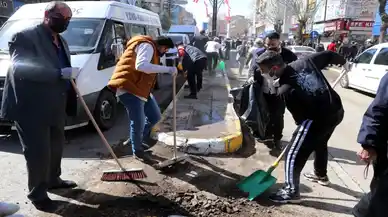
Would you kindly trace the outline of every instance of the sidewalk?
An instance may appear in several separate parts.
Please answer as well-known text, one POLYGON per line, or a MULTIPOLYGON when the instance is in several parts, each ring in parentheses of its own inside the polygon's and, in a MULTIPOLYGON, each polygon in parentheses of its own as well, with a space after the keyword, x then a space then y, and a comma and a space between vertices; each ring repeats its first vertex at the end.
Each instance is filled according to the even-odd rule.
MULTIPOLYGON (((205 70, 203 81, 203 89, 199 92, 197 100, 189 99, 185 99, 184 96, 189 94, 189 90, 183 87, 177 94, 177 145, 181 151, 188 153, 195 154, 224 153, 231 153, 236 151, 242 146, 242 136, 239 119, 233 108, 233 100, 229 93, 230 87, 228 78, 222 72, 218 71, 216 76, 210 77, 205 70)), ((164 113, 161 121, 156 128, 157 140, 168 145, 173 145, 173 140, 172 125, 173 117, 172 110, 173 106, 172 102, 167 108, 164 113)))

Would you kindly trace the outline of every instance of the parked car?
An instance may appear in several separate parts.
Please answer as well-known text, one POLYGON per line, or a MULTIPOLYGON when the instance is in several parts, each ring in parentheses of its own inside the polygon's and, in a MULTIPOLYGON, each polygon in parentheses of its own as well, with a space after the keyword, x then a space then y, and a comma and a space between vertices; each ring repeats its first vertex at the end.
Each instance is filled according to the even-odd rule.
POLYGON ((363 52, 354 59, 352 63, 351 68, 347 75, 341 79, 340 84, 343 88, 352 88, 376 95, 381 78, 388 72, 388 43, 382 43, 369 48, 363 52))
POLYGON ((288 46, 287 48, 289 49, 296 54, 298 58, 301 58, 305 56, 309 55, 313 53, 316 53, 315 49, 311 47, 305 46, 288 46))

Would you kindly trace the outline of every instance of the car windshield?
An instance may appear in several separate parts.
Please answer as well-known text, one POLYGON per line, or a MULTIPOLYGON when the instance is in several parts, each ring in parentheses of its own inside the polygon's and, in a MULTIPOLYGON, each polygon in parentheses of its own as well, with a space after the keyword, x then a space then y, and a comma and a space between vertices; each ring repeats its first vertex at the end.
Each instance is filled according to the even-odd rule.
MULTIPOLYGON (((104 20, 96 19, 72 19, 66 31, 61 34, 69 45, 70 52, 74 53, 79 52, 91 51, 97 46, 97 42, 101 32, 104 24, 104 20)), ((41 19, 25 19, 21 20, 7 21, 0 30, 0 52, 8 52, 8 43, 11 39, 14 34, 32 26, 37 25, 42 22, 41 19)))
POLYGON ((313 48, 309 47, 301 46, 299 47, 295 46, 297 47, 293 47, 296 53, 297 52, 315 52, 315 50, 313 48))
POLYGON ((174 43, 175 44, 179 42, 183 42, 183 37, 178 35, 165 35, 170 38, 171 38, 171 39, 174 43))

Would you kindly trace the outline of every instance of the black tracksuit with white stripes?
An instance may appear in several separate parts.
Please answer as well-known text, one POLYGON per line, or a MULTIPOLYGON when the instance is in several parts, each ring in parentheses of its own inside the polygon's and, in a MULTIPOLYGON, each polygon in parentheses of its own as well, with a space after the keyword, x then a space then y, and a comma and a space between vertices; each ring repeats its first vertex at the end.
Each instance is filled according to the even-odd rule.
POLYGON ((316 175, 321 176, 326 176, 328 156, 327 143, 336 127, 342 120, 344 113, 341 100, 339 96, 332 88, 324 76, 321 70, 330 64, 339 64, 343 65, 345 62, 344 58, 338 54, 330 51, 324 51, 298 60, 289 64, 283 72, 279 81, 281 86, 288 86, 289 88, 285 95, 286 106, 292 115, 295 121, 298 125, 291 139, 285 162, 285 169, 286 187, 297 193, 299 192, 299 184, 300 174, 310 154, 314 151, 315 155, 314 167, 316 175))

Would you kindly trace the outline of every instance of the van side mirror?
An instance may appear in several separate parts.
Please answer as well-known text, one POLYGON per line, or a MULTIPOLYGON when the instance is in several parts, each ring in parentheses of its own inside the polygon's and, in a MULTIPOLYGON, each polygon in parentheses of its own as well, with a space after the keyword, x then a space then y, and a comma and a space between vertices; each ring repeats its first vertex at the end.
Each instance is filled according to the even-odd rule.
POLYGON ((118 61, 121 56, 123 53, 124 52, 124 48, 122 44, 120 43, 113 43, 111 46, 112 53, 114 54, 116 62, 117 61, 118 61))

